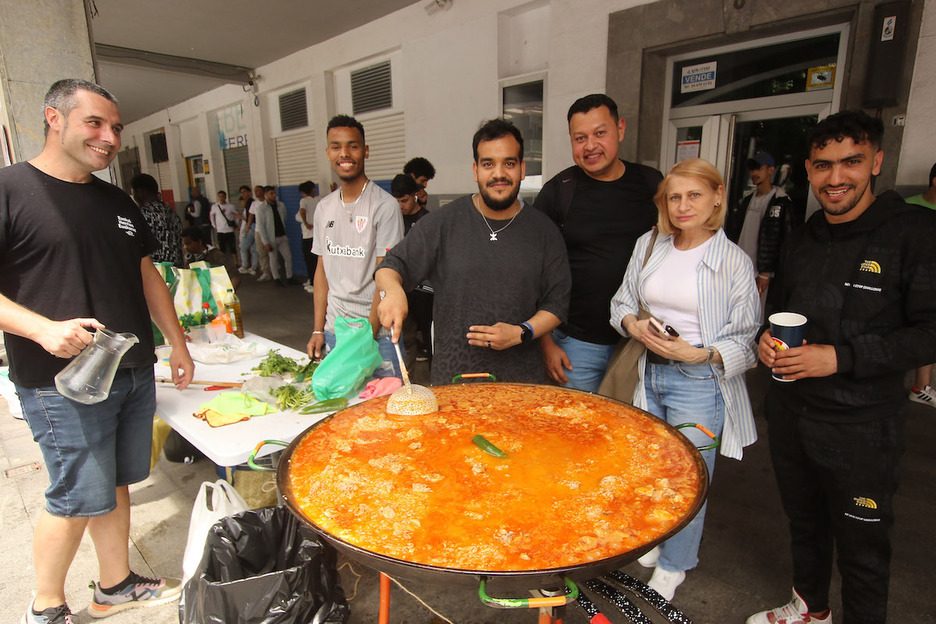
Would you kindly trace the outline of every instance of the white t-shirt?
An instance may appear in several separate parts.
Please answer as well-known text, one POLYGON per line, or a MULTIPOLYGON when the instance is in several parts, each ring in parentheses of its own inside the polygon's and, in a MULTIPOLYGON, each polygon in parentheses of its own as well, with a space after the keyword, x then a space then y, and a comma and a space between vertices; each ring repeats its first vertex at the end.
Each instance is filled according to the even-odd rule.
POLYGON ((306 196, 301 198, 299 203, 300 209, 295 216, 295 220, 300 223, 303 239, 308 239, 313 238, 313 228, 307 227, 302 217, 301 209, 305 210, 308 221, 314 223, 314 212, 320 198, 316 197, 306 196))
POLYGON ((238 212, 235 206, 230 203, 221 204, 216 203, 211 206, 209 215, 211 224, 218 233, 233 233, 237 225, 234 215, 238 212), (229 225, 226 219, 236 222, 234 226, 229 225))
POLYGON ((651 314, 664 323, 673 327, 685 341, 692 345, 702 344, 701 328, 699 318, 698 272, 702 259, 713 239, 709 239, 693 249, 682 251, 673 246, 660 266, 645 279, 642 289, 643 297, 651 314))
POLYGON ((776 191, 776 186, 767 193, 761 196, 755 191, 749 202, 741 232, 737 244, 751 259, 755 267, 757 266, 757 253, 760 225, 768 207, 776 191))
MULTIPOLYGON (((348 318, 368 318, 376 288, 373 275, 376 268, 376 257, 382 257, 403 238, 404 230, 402 217, 397 200, 370 180, 358 201, 345 204, 340 200, 340 191, 335 191, 323 198, 317 205, 314 216, 314 236, 313 252, 320 257, 328 285, 325 331, 333 332, 336 316, 348 318)), ((381 328, 378 337, 389 336, 389 332, 381 328)))

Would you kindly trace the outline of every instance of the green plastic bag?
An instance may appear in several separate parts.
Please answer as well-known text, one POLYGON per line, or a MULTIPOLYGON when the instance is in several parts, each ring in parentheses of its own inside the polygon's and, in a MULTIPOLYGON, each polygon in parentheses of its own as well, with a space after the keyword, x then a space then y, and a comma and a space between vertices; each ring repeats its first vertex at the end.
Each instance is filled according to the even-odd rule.
POLYGON ((328 354, 314 372, 312 379, 312 387, 317 400, 325 400, 342 397, 348 397, 357 391, 383 361, 377 342, 374 340, 372 327, 367 319, 348 319, 337 317, 335 323, 336 346, 328 354))

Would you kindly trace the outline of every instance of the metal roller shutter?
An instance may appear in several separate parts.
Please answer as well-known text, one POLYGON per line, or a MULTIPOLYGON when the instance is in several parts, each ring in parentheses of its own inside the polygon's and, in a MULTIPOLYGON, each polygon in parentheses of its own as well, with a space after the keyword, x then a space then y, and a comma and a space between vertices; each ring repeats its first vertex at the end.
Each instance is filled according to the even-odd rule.
POLYGON ((369 178, 375 180, 389 180, 402 171, 406 159, 404 118, 403 112, 397 112, 373 117, 362 122, 365 128, 365 140, 369 147, 369 157, 366 164, 366 172, 369 178))
POLYGON ((157 170, 157 182, 161 191, 170 190, 172 189, 172 185, 171 166, 169 161, 154 164, 157 170))
POLYGON ((276 160, 278 176, 278 185, 297 185, 307 180, 319 181, 316 160, 316 146, 315 131, 310 131, 292 134, 275 139, 276 160))
POLYGON ((247 146, 228 149, 223 151, 223 156, 225 172, 226 190, 230 201, 234 203, 238 196, 238 190, 241 185, 251 186, 249 155, 247 146))

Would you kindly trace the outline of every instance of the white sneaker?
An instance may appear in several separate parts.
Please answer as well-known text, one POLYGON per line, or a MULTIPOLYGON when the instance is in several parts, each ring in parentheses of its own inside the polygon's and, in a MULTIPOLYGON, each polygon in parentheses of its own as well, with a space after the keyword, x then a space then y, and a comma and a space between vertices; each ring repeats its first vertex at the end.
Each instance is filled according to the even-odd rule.
POLYGON ((927 385, 918 392, 915 392, 911 389, 909 396, 910 401, 927 405, 936 409, 936 391, 929 385, 927 385))
POLYGON ((253 268, 249 268, 247 272, 248 273, 251 275, 255 275, 257 274, 257 270, 253 268))
POLYGON ((811 616, 806 604, 794 588, 791 602, 780 607, 754 614, 746 620, 746 624, 832 624, 831 610, 826 611, 825 616, 819 617, 811 616))
POLYGON ((264 274, 259 277, 257 281, 260 282, 272 281, 273 279, 272 275, 268 274, 264 274))
POLYGON ((306 279, 302 284, 302 286, 307 287, 311 286, 312 285, 310 280, 306 279))
POLYGON ((647 585, 661 595, 665 600, 670 601, 673 599, 676 589, 685 579, 686 575, 685 571, 671 572, 660 567, 656 567, 647 585))
POLYGON ((314 290, 313 286, 309 285, 304 287, 304 290, 309 293, 314 293, 314 290))
POLYGON ((655 547, 646 553, 637 560, 640 565, 646 568, 655 568, 660 555, 660 547, 655 547))
POLYGON ((249 269, 245 267, 239 267, 238 269, 238 273, 242 274, 246 274, 249 273, 249 269))

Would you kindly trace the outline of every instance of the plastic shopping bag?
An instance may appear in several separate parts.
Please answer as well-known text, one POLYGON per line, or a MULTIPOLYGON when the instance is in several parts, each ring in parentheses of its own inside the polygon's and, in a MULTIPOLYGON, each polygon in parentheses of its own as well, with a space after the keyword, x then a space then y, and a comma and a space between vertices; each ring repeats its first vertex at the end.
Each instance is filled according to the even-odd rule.
POLYGON ((223 267, 212 267, 205 262, 192 262, 188 269, 173 269, 177 275, 176 288, 173 297, 174 305, 177 314, 181 319, 184 315, 200 313, 206 303, 212 314, 216 316, 219 312, 219 303, 223 301, 228 289, 233 289, 227 270, 223 267))
POLYGON ((266 624, 297 623, 340 624, 348 621, 351 613, 336 568, 336 553, 284 507, 267 507, 226 518, 217 523, 209 533, 197 574, 185 584, 179 607, 180 624, 266 624))
POLYGON ((223 480, 219 480, 215 482, 203 482, 200 487, 194 503, 190 521, 189 532, 183 559, 183 582, 189 579, 196 573, 203 554, 207 537, 212 526, 221 519, 248 510, 247 504, 241 496, 232 485, 223 480))
POLYGON ((328 354, 314 372, 312 379, 312 386, 317 400, 323 400, 350 396, 357 391, 383 361, 377 342, 374 340, 372 327, 367 319, 345 319, 337 316, 335 323, 336 345, 328 354))

